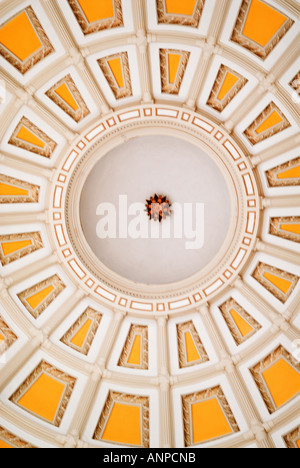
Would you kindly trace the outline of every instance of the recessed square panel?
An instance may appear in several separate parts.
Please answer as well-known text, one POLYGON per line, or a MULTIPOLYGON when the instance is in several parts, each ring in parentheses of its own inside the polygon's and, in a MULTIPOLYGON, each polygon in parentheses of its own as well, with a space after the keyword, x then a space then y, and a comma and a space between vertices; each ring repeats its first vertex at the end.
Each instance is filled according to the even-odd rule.
POLYGON ((29 413, 57 427, 59 427, 75 385, 76 379, 53 366, 46 361, 42 360, 38 366, 33 371, 11 396, 10 401, 29 413))
POLYGON ((13 17, 0 26, 0 54, 12 65, 20 72, 24 74, 36 64, 53 52, 54 49, 47 36, 32 7, 28 6, 13 17))
POLYGON ((239 427, 229 405, 220 385, 212 388, 209 388, 200 392, 182 396, 182 406, 184 426, 184 435, 185 447, 188 447, 218 439, 240 431, 239 427))
POLYGON ((84 35, 92 34, 98 31, 116 28, 124 25, 123 20, 122 4, 121 0, 103 0, 99 1, 91 0, 67 0, 81 28, 84 35))
POLYGON ((172 24, 192 27, 196 29, 199 25, 205 2, 205 0, 187 0, 183 1, 179 0, 156 0, 158 23, 165 24, 172 24))
POLYGON ((232 33, 231 40, 250 51, 261 59, 265 60, 272 51, 293 25, 294 21, 280 11, 264 1, 260 0, 243 0, 234 29, 232 33))

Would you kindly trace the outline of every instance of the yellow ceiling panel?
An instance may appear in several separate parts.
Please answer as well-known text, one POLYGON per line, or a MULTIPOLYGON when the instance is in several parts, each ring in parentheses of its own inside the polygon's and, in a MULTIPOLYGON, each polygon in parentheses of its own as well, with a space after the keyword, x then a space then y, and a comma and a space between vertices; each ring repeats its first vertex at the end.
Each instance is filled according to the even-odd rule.
POLYGON ((76 111, 79 107, 69 88, 66 84, 67 83, 62 83, 60 86, 55 89, 55 91, 59 97, 65 101, 72 109, 76 111))
POLYGON ((243 35, 247 37, 260 45, 264 48, 267 44, 286 21, 288 18, 281 13, 265 3, 259 0, 252 0, 248 15, 243 30, 243 35))
POLYGON ((300 165, 297 166, 292 168, 286 171, 279 173, 277 177, 279 178, 277 179, 285 179, 296 178, 300 178, 300 165))
POLYGON ((102 438, 104 440, 118 443, 139 446, 141 445, 141 411, 140 406, 127 404, 114 403, 111 413, 106 425, 102 438))
POLYGON ((227 72, 223 83, 218 96, 217 98, 220 100, 224 99, 224 98, 230 91, 232 89, 239 79, 238 77, 229 72, 227 72))
POLYGON ((29 195, 29 191, 12 185, 0 182, 0 196, 27 196, 29 195))
POLYGON ((78 331, 71 340, 71 343, 80 348, 83 346, 84 342, 92 324, 92 320, 90 319, 88 319, 78 331))
POLYGON ((287 294, 290 289, 292 285, 292 282, 285 279, 281 277, 275 275, 268 272, 265 272, 264 275, 265 278, 269 281, 276 287, 285 294, 287 294))
POLYGON ((124 82, 123 71, 122 66, 121 57, 117 57, 112 59, 107 60, 107 62, 114 76, 119 87, 119 88, 123 88, 124 86, 124 82))
POLYGON ((185 15, 192 16, 196 6, 197 0, 184 0, 186 1, 178 0, 166 0, 166 11, 168 14, 172 14, 185 15))
POLYGON ((261 133, 265 131, 282 122, 283 119, 282 118, 276 111, 273 111, 264 121, 256 130, 256 133, 260 134, 261 133))
POLYGON ((195 444, 213 439, 230 434, 232 430, 221 408, 217 398, 213 398, 208 400, 193 404, 192 407, 193 435, 193 443, 195 444))
POLYGON ((12 19, 0 29, 0 43, 2 44, 11 52, 22 61, 24 61, 42 47, 42 45, 26 13, 24 11, 12 19))
POLYGON ((4 448, 5 449, 10 448, 14 448, 14 447, 8 444, 4 441, 0 439, 0 448, 4 448))
POLYGON ((141 364, 141 335, 136 335, 135 339, 134 340, 130 354, 128 358, 128 364, 140 366, 141 364))
POLYGON ((17 403, 29 411, 49 421, 53 421, 65 389, 65 385, 57 380, 44 373, 33 383, 33 384, 22 397, 18 401, 17 403))
POLYGON ((281 226, 280 224, 280 229, 296 234, 300 234, 300 224, 282 224, 281 226))
POLYGON ((22 140, 26 142, 27 143, 32 144, 41 148, 44 148, 45 146, 45 142, 44 142, 39 138, 31 131, 29 129, 22 125, 19 130, 16 136, 17 138, 22 140))
POLYGON ((30 246, 32 243, 32 241, 30 239, 28 240, 15 241, 9 242, 5 242, 1 243, 1 245, 3 252, 4 256, 10 255, 11 254, 17 252, 17 251, 30 246))
POLYGON ((300 374, 285 360, 281 358, 273 365, 262 374, 269 389, 273 399, 277 407, 281 406, 287 402, 300 392, 300 374))
POLYGON ((251 333, 253 332, 253 327, 242 317, 241 316, 236 310, 232 309, 230 312, 230 313, 232 317, 242 336, 245 337, 251 333))
POLYGON ((54 287, 52 286, 48 286, 50 287, 45 288, 31 296, 26 299, 27 302, 32 309, 35 309, 40 305, 42 301, 46 299, 47 295, 48 297, 54 289, 54 287))
POLYGON ((114 4, 113 0, 103 0, 99 1, 91 0, 78 0, 79 3, 86 17, 89 22, 93 22, 114 17, 114 4))
POLYGON ((186 332, 185 335, 185 341, 187 358, 187 362, 191 362, 200 360, 200 356, 193 339, 190 332, 186 332))
POLYGON ((181 54, 168 53, 168 70, 169 82, 170 84, 174 84, 175 82, 182 56, 181 54))

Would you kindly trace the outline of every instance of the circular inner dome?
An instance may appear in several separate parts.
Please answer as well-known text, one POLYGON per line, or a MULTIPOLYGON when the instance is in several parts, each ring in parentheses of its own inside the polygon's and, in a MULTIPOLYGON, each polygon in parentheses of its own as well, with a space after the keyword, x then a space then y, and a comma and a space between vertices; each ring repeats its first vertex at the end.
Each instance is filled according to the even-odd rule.
POLYGON ((221 170, 214 160, 197 146, 183 140, 167 136, 154 135, 133 138, 112 150, 98 161, 88 175, 83 186, 80 203, 80 216, 82 229, 87 242, 97 259, 113 272, 134 282, 152 285, 169 284, 183 280, 197 273, 208 265, 218 253, 225 241, 229 229, 231 213, 231 200, 228 186, 221 170), (161 219, 151 219, 146 207, 147 200, 155 199, 155 195, 165 197, 169 204, 169 214, 161 219))

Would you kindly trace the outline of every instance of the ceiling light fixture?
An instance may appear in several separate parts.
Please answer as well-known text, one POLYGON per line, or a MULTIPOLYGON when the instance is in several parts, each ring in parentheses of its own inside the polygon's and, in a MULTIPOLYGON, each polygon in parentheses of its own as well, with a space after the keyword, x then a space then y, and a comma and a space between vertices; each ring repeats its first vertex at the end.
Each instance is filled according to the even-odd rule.
POLYGON ((155 194, 155 195, 146 200, 146 210, 145 210, 148 214, 150 220, 152 220, 162 222, 163 219, 165 219, 171 215, 171 204, 167 197, 165 196, 155 194))

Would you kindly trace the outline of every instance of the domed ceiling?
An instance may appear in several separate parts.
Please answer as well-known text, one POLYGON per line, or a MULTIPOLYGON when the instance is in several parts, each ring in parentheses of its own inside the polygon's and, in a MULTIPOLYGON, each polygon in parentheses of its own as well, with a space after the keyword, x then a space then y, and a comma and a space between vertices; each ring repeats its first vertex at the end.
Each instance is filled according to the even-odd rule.
MULTIPOLYGON (((103 448, 107 447, 186 448, 300 448, 300 158, 299 105, 300 101, 299 2, 295 0, 1 0, 0 5, 0 296, 0 448, 103 448), (144 204, 154 194, 165 196, 172 205, 171 220, 178 212, 178 205, 198 204, 202 222, 191 225, 183 248, 183 238, 146 239, 119 231, 125 206, 118 206, 119 236, 104 239, 97 206, 102 203, 116 204, 118 200, 144 204)), ((155 225, 144 212, 143 224, 155 225)))

